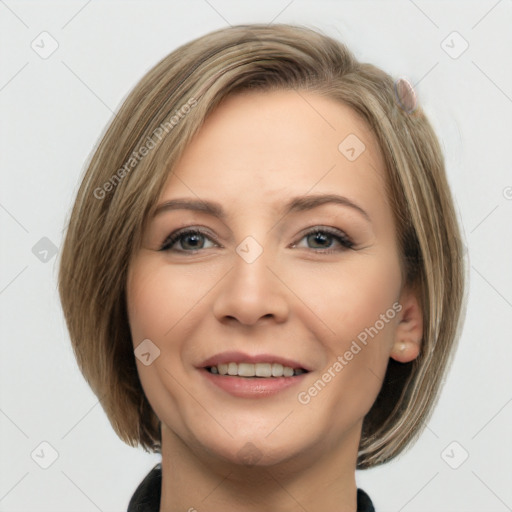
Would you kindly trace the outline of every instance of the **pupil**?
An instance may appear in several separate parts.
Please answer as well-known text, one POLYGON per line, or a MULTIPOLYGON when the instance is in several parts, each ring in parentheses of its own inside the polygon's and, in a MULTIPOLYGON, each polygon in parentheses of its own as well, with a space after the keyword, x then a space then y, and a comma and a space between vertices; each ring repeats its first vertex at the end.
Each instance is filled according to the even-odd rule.
POLYGON ((196 249, 200 244, 200 240, 203 236, 199 234, 190 234, 185 237, 185 241, 186 241, 184 245, 188 245, 192 247, 190 248, 196 249), (191 244, 188 242, 192 241, 192 243, 191 244))
POLYGON ((320 246, 324 246, 326 245, 326 241, 328 242, 329 236, 319 232, 318 232, 311 235, 309 236, 312 237, 313 244, 319 244, 320 246))

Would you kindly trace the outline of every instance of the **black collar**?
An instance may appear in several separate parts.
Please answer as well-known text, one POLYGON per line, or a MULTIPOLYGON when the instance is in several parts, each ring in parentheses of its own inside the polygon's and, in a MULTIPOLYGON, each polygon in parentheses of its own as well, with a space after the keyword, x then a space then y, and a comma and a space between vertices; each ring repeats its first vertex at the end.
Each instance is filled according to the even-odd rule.
MULTIPOLYGON (((158 463, 149 473, 138 486, 129 503, 127 512, 159 512, 161 496, 161 484, 162 478, 161 463, 158 463)), ((362 489, 357 489, 357 512, 376 512, 368 495, 362 489)))

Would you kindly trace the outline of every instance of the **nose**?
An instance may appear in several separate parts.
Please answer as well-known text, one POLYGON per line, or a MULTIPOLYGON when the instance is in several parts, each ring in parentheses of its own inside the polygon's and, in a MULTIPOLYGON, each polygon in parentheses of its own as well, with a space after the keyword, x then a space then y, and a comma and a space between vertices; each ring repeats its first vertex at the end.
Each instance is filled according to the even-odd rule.
POLYGON ((244 258, 242 252, 233 254, 233 266, 219 285, 213 306, 214 315, 221 323, 236 322, 248 326, 254 325, 258 323, 272 320, 277 323, 283 323, 289 315, 289 301, 287 295, 287 289, 283 281, 279 279, 279 271, 269 251, 264 251, 253 261, 249 258, 244 258))

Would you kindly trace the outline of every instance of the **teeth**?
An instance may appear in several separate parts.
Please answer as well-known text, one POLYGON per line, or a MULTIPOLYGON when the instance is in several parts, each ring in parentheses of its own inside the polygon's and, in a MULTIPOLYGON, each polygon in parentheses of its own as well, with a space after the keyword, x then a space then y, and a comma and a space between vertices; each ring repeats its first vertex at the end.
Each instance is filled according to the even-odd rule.
POLYGON ((254 364, 250 363, 236 363, 232 362, 227 364, 220 364, 209 368, 210 372, 214 374, 247 377, 261 377, 265 378, 272 377, 289 377, 304 373, 303 369, 294 369, 278 363, 258 363, 254 364))
POLYGON ((250 366, 254 366, 255 370, 255 375, 258 377, 271 377, 272 375, 272 365, 269 363, 258 363, 250 366))

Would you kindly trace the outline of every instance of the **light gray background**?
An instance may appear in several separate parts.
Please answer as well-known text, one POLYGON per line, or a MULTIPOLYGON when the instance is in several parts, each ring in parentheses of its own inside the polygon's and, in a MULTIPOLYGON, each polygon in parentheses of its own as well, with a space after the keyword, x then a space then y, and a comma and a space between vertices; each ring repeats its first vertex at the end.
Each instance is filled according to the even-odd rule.
POLYGON ((472 1, 275 1, 193 0, 188 2, 138 1, 29 2, 0 0, 1 67, 0 84, 2 185, 0 190, 1 254, 0 301, 2 320, 0 431, 0 511, 17 512, 123 511, 137 484, 160 457, 124 445, 115 435, 104 413, 76 367, 59 304, 56 281, 59 254, 45 253, 54 244, 57 252, 62 243, 64 226, 87 158, 107 122, 139 78, 161 58, 181 44, 214 29, 247 22, 282 22, 304 24, 346 41, 360 59, 380 65, 394 76, 409 77, 444 146, 448 173, 467 244, 470 285, 466 322, 459 348, 436 411, 418 442, 395 462, 357 474, 358 484, 369 492, 379 512, 460 511, 488 512, 512 510, 511 418, 512 408, 510 321, 512 310, 512 174, 511 157, 512 137, 512 0, 472 1), (40 53, 52 47, 45 30, 58 44, 57 50, 45 60, 31 47, 32 41, 40 53), (51 462, 52 449, 41 442, 49 443, 59 456, 47 470, 39 465, 51 462), (466 40, 470 47, 460 55, 466 40))

